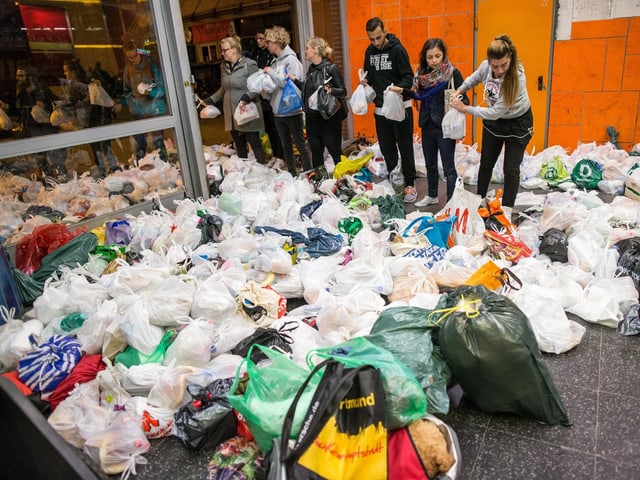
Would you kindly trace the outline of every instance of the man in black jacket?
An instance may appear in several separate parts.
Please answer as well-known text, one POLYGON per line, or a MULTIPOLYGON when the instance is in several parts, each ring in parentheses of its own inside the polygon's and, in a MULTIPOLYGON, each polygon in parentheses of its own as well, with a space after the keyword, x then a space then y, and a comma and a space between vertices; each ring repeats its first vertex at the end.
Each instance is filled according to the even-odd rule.
POLYGON ((379 17, 373 17, 366 22, 366 29, 370 44, 365 51, 364 70, 367 74, 366 80, 376 92, 374 117, 378 141, 388 169, 390 173, 398 165, 398 149, 400 153, 401 165, 405 183, 404 194, 404 202, 410 203, 415 201, 417 194, 414 186, 416 175, 413 145, 413 113, 409 96, 403 94, 405 109, 405 118, 401 121, 390 120, 382 115, 383 95, 386 88, 392 84, 407 89, 411 89, 413 81, 413 73, 407 52, 395 35, 386 32, 383 22, 379 17))

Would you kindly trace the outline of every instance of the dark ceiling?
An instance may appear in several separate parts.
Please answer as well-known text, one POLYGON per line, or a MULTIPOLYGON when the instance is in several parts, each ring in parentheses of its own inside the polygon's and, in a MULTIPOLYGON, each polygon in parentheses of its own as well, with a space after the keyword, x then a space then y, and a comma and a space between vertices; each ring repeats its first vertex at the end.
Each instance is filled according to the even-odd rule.
POLYGON ((186 26, 204 22, 208 20, 214 20, 233 19, 258 15, 263 15, 291 10, 291 0, 180 0, 180 5, 183 21, 186 26))

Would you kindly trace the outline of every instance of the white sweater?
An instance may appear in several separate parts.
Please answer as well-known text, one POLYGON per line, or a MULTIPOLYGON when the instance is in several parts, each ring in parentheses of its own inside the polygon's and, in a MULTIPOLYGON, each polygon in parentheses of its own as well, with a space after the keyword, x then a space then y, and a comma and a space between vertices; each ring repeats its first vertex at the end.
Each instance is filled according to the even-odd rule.
POLYGON ((484 83, 484 99, 487 103, 488 107, 472 106, 467 107, 468 113, 481 118, 490 120, 516 118, 524 114, 531 106, 526 87, 526 79, 523 66, 521 64, 518 70, 518 90, 515 103, 509 108, 506 104, 501 92, 503 78, 493 78, 489 62, 485 59, 481 64, 479 68, 468 77, 464 81, 460 88, 461 92, 466 92, 480 83, 484 83))

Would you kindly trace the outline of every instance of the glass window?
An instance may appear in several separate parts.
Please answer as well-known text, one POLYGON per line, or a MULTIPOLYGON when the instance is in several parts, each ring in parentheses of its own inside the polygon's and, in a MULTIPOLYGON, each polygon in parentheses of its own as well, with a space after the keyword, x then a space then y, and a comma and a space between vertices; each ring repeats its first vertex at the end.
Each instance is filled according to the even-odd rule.
MULTIPOLYGON (((165 70, 162 60, 175 55, 176 38, 168 39, 165 24, 172 16, 172 9, 143 0, 31 0, 28 6, 18 2, 0 2, 0 197, 3 207, 0 217, 0 240, 14 242, 40 222, 61 220, 69 223, 114 212, 125 207, 149 201, 156 196, 184 191, 184 178, 188 179, 187 189, 197 194, 203 187, 194 147, 187 144, 184 133, 189 131, 188 107, 182 80, 178 85, 165 70), (179 104, 182 116, 171 115, 179 104)), ((184 67, 178 59, 172 69, 179 71, 184 67)))
POLYGON ((12 121, 11 129, 5 129, 0 136, 2 141, 42 136, 170 114, 163 68, 158 54, 155 32, 148 3, 134 0, 108 1, 70 0, 33 2, 38 5, 26 5, 16 2, 3 2, 0 25, 0 94, 1 106, 12 121), (104 110, 109 108, 111 116, 104 110))

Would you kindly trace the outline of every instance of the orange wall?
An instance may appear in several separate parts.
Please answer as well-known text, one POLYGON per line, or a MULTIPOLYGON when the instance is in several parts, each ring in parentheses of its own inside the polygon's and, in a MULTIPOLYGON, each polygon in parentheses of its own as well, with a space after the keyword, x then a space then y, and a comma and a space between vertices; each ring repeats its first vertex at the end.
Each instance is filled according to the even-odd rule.
POLYGON ((554 49, 551 102, 549 119, 548 144, 575 147, 578 143, 599 142, 608 142, 607 127, 613 125, 619 133, 618 142, 623 149, 630 150, 633 145, 640 142, 640 34, 640 17, 604 20, 573 22, 570 40, 555 41, 554 49))
MULTIPOLYGON (((618 141, 625 150, 640 142, 640 16, 607 20, 573 22, 571 40, 555 41, 548 132, 548 146, 557 145, 573 148, 579 143, 597 142, 602 143, 608 141, 607 126, 612 125, 619 131, 618 141)), ((347 0, 346 5, 351 81, 354 88, 358 83, 357 70, 363 66, 364 52, 369 43, 365 29, 366 20, 377 15, 384 21, 388 32, 396 34, 404 45, 415 68, 418 63, 418 55, 423 42, 430 37, 442 37, 448 46, 450 59, 465 77, 473 71, 474 0, 347 0)), ((354 135, 375 139, 375 130, 372 108, 366 116, 354 116, 354 135)), ((467 132, 471 131, 471 119, 468 118, 467 132)))

